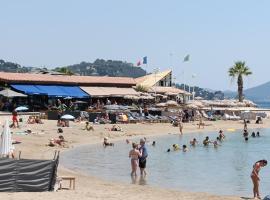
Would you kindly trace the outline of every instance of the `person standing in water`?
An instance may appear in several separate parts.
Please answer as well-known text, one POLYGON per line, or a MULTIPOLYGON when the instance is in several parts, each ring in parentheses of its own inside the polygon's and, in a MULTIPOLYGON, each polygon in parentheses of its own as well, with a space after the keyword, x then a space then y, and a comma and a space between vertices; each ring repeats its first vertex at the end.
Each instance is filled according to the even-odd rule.
POLYGON ((253 190, 254 198, 262 199, 261 198, 259 192, 259 183, 260 179, 259 176, 259 172, 261 168, 266 166, 267 164, 267 160, 261 160, 257 161, 253 166, 253 169, 251 174, 251 178, 253 183, 253 190))
POLYGON ((179 129, 181 136, 183 133, 183 124, 181 116, 178 121, 179 129))
POLYGON ((244 130, 245 130, 249 129, 247 127, 247 122, 244 118, 244 130))
POLYGON ((145 146, 145 139, 140 139, 140 146, 139 150, 141 154, 141 156, 139 158, 139 164, 141 175, 142 176, 144 175, 145 177, 146 173, 146 169, 145 171, 146 165, 146 160, 148 156, 148 154, 147 150, 145 146))
POLYGON ((131 172, 131 176, 137 176, 137 170, 139 157, 143 156, 142 155, 138 149, 138 145, 136 143, 132 143, 132 150, 130 150, 129 154, 129 158, 131 158, 131 167, 132 171, 131 172))

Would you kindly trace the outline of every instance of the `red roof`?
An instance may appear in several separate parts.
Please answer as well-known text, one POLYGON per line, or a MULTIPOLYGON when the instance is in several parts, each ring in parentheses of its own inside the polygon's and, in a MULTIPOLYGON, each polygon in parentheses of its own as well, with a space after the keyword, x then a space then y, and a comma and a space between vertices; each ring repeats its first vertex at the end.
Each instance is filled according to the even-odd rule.
POLYGON ((0 82, 13 83, 22 83, 43 84, 58 84, 79 85, 88 85, 97 86, 101 85, 112 86, 133 86, 137 84, 133 78, 125 77, 116 77, 94 76, 76 76, 54 75, 41 74, 19 73, 12 73, 0 72, 0 82))

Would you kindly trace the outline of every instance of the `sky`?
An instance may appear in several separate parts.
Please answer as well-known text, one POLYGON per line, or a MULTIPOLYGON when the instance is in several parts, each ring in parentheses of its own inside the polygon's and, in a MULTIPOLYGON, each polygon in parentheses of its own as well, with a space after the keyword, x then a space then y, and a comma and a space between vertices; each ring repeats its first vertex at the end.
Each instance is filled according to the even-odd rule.
POLYGON ((24 66, 46 67, 50 68, 79 63, 83 61, 92 62, 98 58, 127 61, 136 64, 138 60, 148 56, 148 65, 142 67, 151 73, 156 67, 160 70, 172 69, 176 82, 189 84, 217 90, 236 90, 236 84, 228 76, 228 69, 238 60, 244 60, 254 74, 245 80, 245 87, 249 88, 270 81, 269 71, 270 61, 269 57, 270 47, 270 0, 264 0, 151 0, 45 0, 28 0, 20 1, 12 0, 6 1, 0 0, 1 9, 0 16, 0 59, 7 61, 15 62, 24 66), (183 62, 184 57, 188 54, 190 55, 190 62, 183 62))

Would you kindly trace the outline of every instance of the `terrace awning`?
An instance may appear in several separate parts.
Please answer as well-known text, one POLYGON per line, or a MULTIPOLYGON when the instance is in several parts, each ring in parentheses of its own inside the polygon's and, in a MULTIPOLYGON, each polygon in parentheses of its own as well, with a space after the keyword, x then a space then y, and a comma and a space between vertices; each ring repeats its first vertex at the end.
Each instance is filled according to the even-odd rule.
POLYGON ((5 89, 1 91, 0 90, 0 95, 7 97, 11 97, 9 98, 16 97, 27 97, 27 95, 20 93, 14 91, 9 89, 5 89))
POLYGON ((132 88, 127 88, 109 87, 81 87, 81 89, 85 91, 87 93, 92 97, 123 97, 127 95, 139 95, 141 94, 137 92, 132 88))
POLYGON ((64 97, 83 98, 89 98, 89 95, 82 90, 77 86, 70 86, 50 85, 35 85, 15 84, 11 84, 11 87, 19 91, 29 95, 46 95, 50 97, 64 97))

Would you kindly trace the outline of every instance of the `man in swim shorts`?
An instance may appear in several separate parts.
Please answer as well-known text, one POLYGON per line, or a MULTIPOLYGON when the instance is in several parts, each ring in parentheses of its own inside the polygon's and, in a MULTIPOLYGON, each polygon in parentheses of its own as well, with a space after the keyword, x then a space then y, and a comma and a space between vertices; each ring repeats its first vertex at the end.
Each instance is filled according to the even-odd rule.
POLYGON ((146 169, 145 171, 146 165, 146 160, 148 156, 148 154, 147 150, 145 146, 145 141, 144 139, 140 139, 140 146, 139 150, 141 154, 141 157, 139 159, 139 164, 141 175, 141 176, 145 176, 146 174, 146 169))

